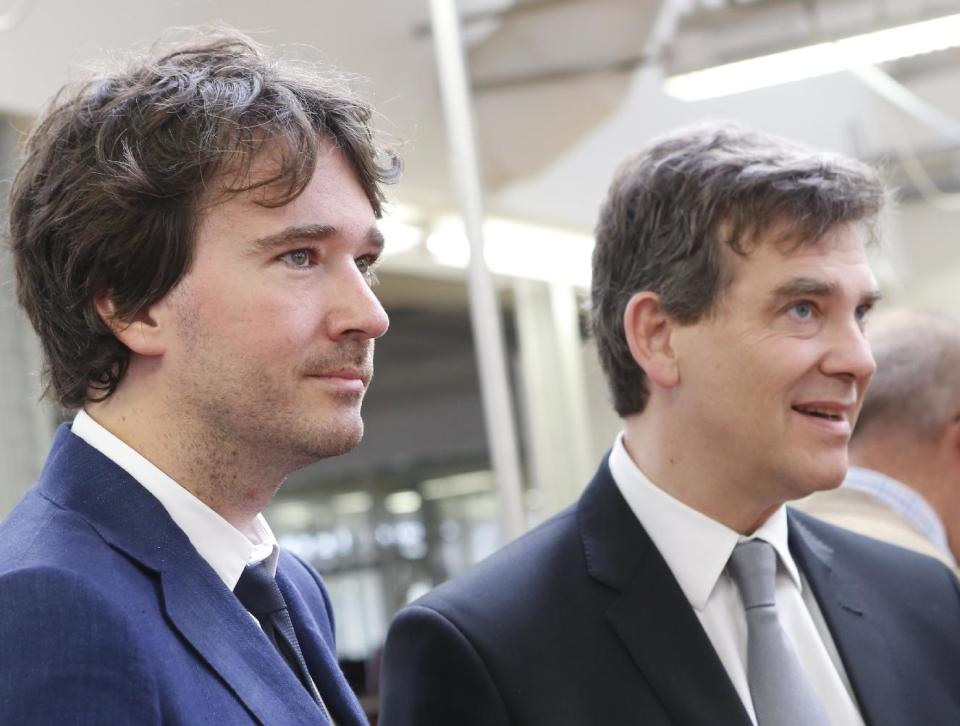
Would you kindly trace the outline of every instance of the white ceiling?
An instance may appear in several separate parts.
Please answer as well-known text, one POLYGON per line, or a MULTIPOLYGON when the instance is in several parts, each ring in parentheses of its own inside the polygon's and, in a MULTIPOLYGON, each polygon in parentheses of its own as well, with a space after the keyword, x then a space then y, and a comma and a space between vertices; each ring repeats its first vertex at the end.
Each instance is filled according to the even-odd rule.
MULTIPOLYGON (((432 212, 453 208, 431 39, 423 30, 429 19, 428 0, 272 0, 167 0, 161 3, 129 0, 0 0, 0 11, 26 6, 27 12, 16 27, 0 33, 0 64, 7 70, 0 91, 0 109, 32 116, 66 79, 78 77, 77 66, 111 52, 145 45, 171 27, 224 20, 271 45, 293 45, 290 54, 322 59, 367 79, 358 89, 373 100, 382 116, 381 126, 402 141, 407 171, 394 196, 432 212)), ((487 206, 498 213, 588 231, 615 165, 652 135, 678 125, 713 117, 728 118, 826 148, 872 156, 891 151, 901 116, 851 75, 840 74, 706 102, 687 103, 671 99, 660 91, 661 70, 651 65, 634 72, 604 74, 478 93, 479 124, 489 176, 502 184, 490 192, 487 206)), ((472 24, 469 33, 480 38, 471 54, 476 77, 495 78, 564 65, 557 48, 595 63, 613 46, 621 55, 635 42, 638 55, 663 3, 651 0, 559 0, 554 11, 521 13, 500 24, 472 24)), ((925 97, 960 117, 960 96, 955 65, 914 77, 910 84, 925 97)), ((512 5, 511 0, 474 0, 460 4, 469 11, 512 5)), ((916 143, 943 143, 915 123, 905 122, 916 143)))

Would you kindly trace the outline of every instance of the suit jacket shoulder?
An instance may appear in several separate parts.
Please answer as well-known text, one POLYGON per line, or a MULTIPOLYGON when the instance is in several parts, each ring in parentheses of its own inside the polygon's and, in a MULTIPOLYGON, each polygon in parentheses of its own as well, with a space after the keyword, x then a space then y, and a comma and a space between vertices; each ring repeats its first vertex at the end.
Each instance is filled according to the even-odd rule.
MULTIPOLYGON (((604 463, 576 505, 511 544, 459 578, 441 586, 396 616, 387 637, 382 684, 382 726, 410 726, 439 723, 528 726, 716 724, 749 726, 750 721, 711 644, 666 563, 621 496, 604 463)), ((960 667, 960 596, 951 574, 936 562, 837 529, 799 514, 790 514, 791 547, 822 608, 868 724, 872 726, 906 726, 960 722, 960 694, 949 684, 960 667), (917 692, 927 701, 916 706, 917 692)))
POLYGON ((749 726, 748 718, 696 618, 659 555, 621 497, 604 465, 577 505, 565 510, 453 581, 436 589, 396 617, 389 631, 384 654, 381 719, 383 726, 411 726, 428 723, 541 725, 560 726, 686 723, 683 719, 703 717, 707 722, 749 726), (677 674, 662 667, 663 658, 674 658, 677 672, 688 666, 704 680, 703 692, 716 697, 707 710, 691 700, 686 686, 666 684, 677 674), (682 636, 664 639, 665 628, 682 636), (668 622, 659 621, 669 611, 668 622))
POLYGON ((939 559, 949 565, 949 559, 925 536, 904 517, 878 498, 867 492, 846 487, 839 487, 832 490, 818 492, 802 500, 791 504, 793 508, 840 527, 939 559))
POLYGON ((810 584, 836 644, 862 711, 870 724, 916 724, 960 722, 960 693, 955 687, 955 674, 960 668, 960 585, 952 570, 936 559, 842 529, 800 512, 790 511, 790 548, 810 584))
MULTIPOLYGON (((197 723, 262 723, 290 725, 325 721, 318 707, 255 623, 154 497, 119 467, 64 428, 59 431, 40 480, 0 525, 0 680, 0 724, 197 723)), ((328 599, 315 572, 292 555, 282 555, 277 580, 286 597, 311 672, 338 724, 366 723, 336 664, 328 599)))

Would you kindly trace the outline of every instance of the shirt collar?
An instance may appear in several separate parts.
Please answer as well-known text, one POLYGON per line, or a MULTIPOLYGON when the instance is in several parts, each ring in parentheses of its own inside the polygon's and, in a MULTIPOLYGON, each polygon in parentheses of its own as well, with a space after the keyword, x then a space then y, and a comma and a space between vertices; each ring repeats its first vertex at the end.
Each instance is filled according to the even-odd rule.
POLYGON ((743 537, 735 531, 683 503, 655 485, 635 464, 626 450, 621 432, 617 437, 609 458, 609 466, 614 480, 631 509, 663 557, 691 605, 700 612, 704 609, 737 543, 748 539, 757 538, 767 541, 776 549, 781 565, 802 593, 802 580, 788 547, 788 526, 785 508, 781 506, 749 537, 743 537))
POLYGON ((79 410, 72 424, 71 431, 127 472, 159 501, 174 522, 186 535, 197 551, 230 590, 234 589, 245 567, 249 564, 266 561, 271 574, 275 575, 279 550, 276 539, 262 514, 258 514, 248 531, 243 532, 234 527, 208 506, 136 451, 97 422, 83 410, 79 410))

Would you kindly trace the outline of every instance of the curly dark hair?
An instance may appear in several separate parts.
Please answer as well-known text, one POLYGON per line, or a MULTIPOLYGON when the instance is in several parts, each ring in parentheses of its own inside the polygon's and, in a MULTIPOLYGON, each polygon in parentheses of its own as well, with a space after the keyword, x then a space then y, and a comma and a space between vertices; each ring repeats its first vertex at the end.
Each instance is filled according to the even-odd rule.
POLYGON ((97 312, 96 297, 108 293, 118 322, 132 321, 139 312, 164 297, 189 270, 200 215, 213 196, 265 188, 264 206, 282 206, 298 196, 310 182, 322 144, 333 143, 351 164, 376 215, 380 217, 384 198, 380 184, 395 182, 401 168, 397 154, 376 140, 370 107, 353 94, 341 77, 311 67, 282 64, 242 34, 220 31, 128 64, 124 69, 60 90, 26 140, 23 160, 11 187, 9 224, 19 300, 42 341, 46 386, 66 409, 80 407, 87 399, 102 400, 113 393, 125 374, 130 354, 97 312), (279 149, 275 171, 268 178, 250 177, 252 161, 267 147, 279 149))
POLYGON ((636 291, 658 292, 663 310, 679 324, 694 324, 712 311, 732 278, 731 254, 743 256, 773 233, 773 243, 793 248, 819 239, 832 229, 842 224, 863 224, 873 241, 876 221, 889 195, 877 172, 861 162, 838 155, 813 151, 788 141, 728 123, 712 123, 675 131, 654 141, 622 165, 615 176, 599 215, 593 259, 592 296, 592 327, 616 411, 622 416, 642 412, 649 396, 646 375, 630 354, 623 327, 624 309, 636 291))

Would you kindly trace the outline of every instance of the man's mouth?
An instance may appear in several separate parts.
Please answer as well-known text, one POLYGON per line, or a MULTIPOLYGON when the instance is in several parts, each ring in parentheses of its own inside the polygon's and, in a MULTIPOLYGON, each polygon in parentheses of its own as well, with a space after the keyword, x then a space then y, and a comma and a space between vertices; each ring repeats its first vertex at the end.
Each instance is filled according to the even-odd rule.
POLYGON ((372 375, 372 371, 351 369, 340 369, 336 370, 318 372, 308 377, 324 383, 324 385, 342 393, 361 394, 365 392, 372 375))
POLYGON ((802 414, 821 418, 832 421, 842 421, 845 417, 842 410, 838 409, 830 409, 813 405, 809 406, 805 405, 795 405, 791 408, 797 412, 802 414))
POLYGON ((330 379, 348 380, 360 382, 366 387, 372 377, 372 369, 338 368, 340 369, 318 371, 311 373, 311 377, 330 379))

